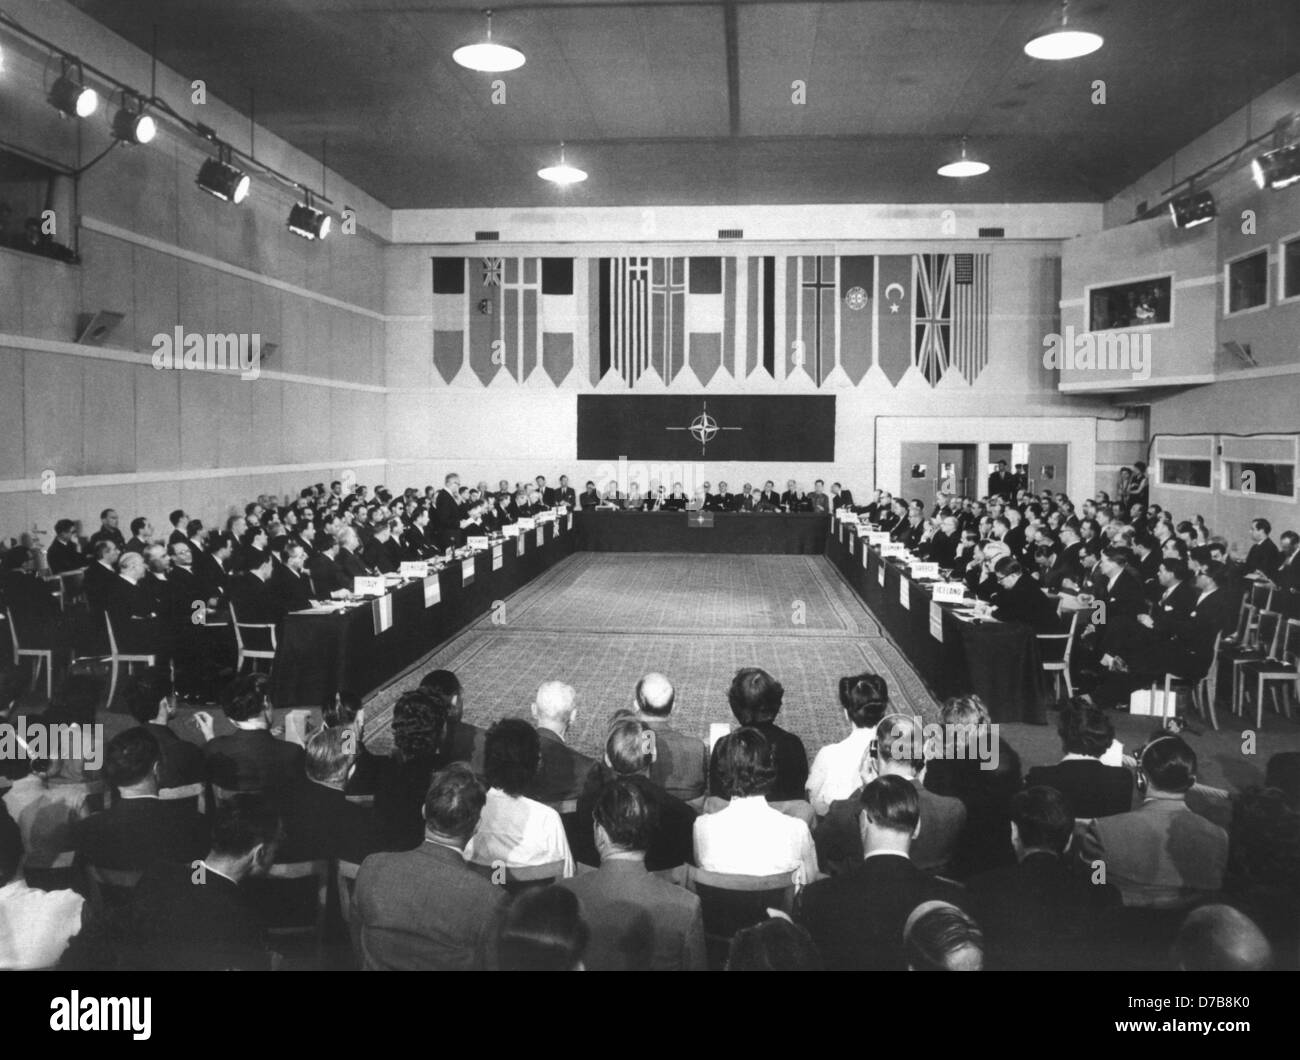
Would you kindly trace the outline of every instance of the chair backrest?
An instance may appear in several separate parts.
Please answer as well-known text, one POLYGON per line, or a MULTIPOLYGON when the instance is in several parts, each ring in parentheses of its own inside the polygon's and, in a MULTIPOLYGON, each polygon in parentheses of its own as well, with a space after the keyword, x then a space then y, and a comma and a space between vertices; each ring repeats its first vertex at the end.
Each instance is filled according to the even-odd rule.
POLYGON ((545 804, 562 816, 576 813, 578 805, 576 799, 569 799, 545 804))
POLYGON ((214 783, 211 786, 214 805, 218 805, 227 801, 238 795, 245 794, 253 794, 257 792, 243 791, 236 789, 226 789, 214 783))
POLYGON ((1240 646, 1246 644, 1248 635, 1254 626, 1257 609, 1244 597, 1239 612, 1238 623, 1233 635, 1235 642, 1240 646))
POLYGON ((341 915, 344 923, 350 923, 353 893, 355 888, 355 884, 360 868, 360 864, 341 860, 336 863, 336 886, 339 902, 341 915))
POLYGON ((1280 652, 1276 657, 1284 662, 1291 663, 1300 653, 1300 619, 1287 619, 1280 652))
POLYGON ((720 967, 731 939, 737 932, 767 919, 767 908, 777 907, 787 912, 792 911, 795 891, 793 872, 766 876, 750 876, 716 873, 687 865, 684 883, 700 900, 709 959, 711 967, 720 967))
POLYGON ((242 651, 244 646, 241 629, 241 625, 238 620, 234 603, 230 602, 229 606, 230 622, 233 629, 237 647, 238 650, 242 651))
POLYGON ((1208 681, 1212 689, 1215 686, 1219 664, 1219 654, 1224 636, 1223 632, 1219 630, 1216 634, 1211 653, 1211 662, 1204 679, 1208 681))
POLYGON ((176 801, 190 799, 195 799, 197 811, 202 814, 206 812, 206 801, 203 783, 194 783, 187 785, 160 789, 158 793, 160 800, 167 801, 176 801))
POLYGON ((530 883, 563 878, 565 863, 561 860, 542 864, 527 866, 505 866, 507 883, 530 883))
POLYGON ((328 879, 329 871, 329 862, 325 860, 313 860, 299 862, 273 863, 267 874, 270 878, 281 879, 300 879, 310 877, 328 879))
POLYGON ((103 614, 107 633, 110 654, 115 656, 119 654, 114 630, 111 618, 106 610, 103 614))
POLYGON ((5 615, 10 632, 14 656, 14 663, 17 665, 19 658, 20 643, 11 608, 5 607, 5 615))
POLYGON ((1259 618, 1259 624, 1257 634, 1257 645, 1270 658, 1275 657, 1280 643, 1282 628, 1281 616, 1279 612, 1267 611, 1261 611, 1259 618))

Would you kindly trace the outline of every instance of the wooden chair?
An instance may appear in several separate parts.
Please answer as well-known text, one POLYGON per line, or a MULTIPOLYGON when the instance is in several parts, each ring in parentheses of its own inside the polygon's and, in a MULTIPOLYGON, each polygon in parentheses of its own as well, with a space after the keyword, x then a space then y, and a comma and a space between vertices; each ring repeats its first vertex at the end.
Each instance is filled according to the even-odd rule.
POLYGON ((1263 611, 1270 611, 1275 589, 1270 583, 1257 582, 1252 585, 1249 595, 1251 605, 1262 615, 1263 611))
POLYGON ((554 882, 564 877, 564 862, 560 860, 537 865, 523 866, 514 866, 494 864, 471 863, 471 868, 487 878, 495 884, 505 887, 506 891, 512 895, 554 882))
POLYGON ((731 940, 737 932, 767 918, 766 909, 776 907, 788 913, 792 911, 795 892, 794 872, 764 876, 749 876, 717 873, 686 865, 678 881, 700 898, 710 968, 720 969, 724 965, 731 940))
POLYGON ((1278 650, 1283 627, 1280 612, 1265 611, 1259 614, 1253 641, 1241 652, 1233 655, 1233 710, 1235 714, 1242 714, 1242 697, 1244 693, 1244 667, 1265 659, 1275 658, 1278 650))
POLYGON ((306 925, 277 926, 269 928, 270 933, 277 935, 300 935, 313 934, 318 943, 324 940, 325 923, 330 877, 330 863, 327 859, 310 861, 273 864, 267 874, 267 880, 284 881, 311 879, 315 882, 315 909, 314 922, 306 925))
POLYGON ((1040 645, 1048 643, 1054 644, 1063 640, 1064 644, 1061 658, 1054 660, 1044 658, 1041 664, 1043 672, 1053 674, 1053 686, 1058 702, 1061 697, 1061 685, 1063 680, 1067 695, 1073 698, 1074 694, 1070 669, 1074 642, 1081 612, 1076 610, 1071 615, 1068 631, 1063 633, 1049 634, 1036 634, 1036 638, 1040 645))
POLYGON ((160 789, 158 793, 159 799, 165 801, 179 801, 189 799, 196 800, 197 813, 206 814, 206 798, 203 784, 199 782, 188 785, 160 789))
POLYGON ((360 864, 340 860, 336 863, 335 872, 336 886, 339 902, 340 911, 344 924, 351 924, 353 897, 356 881, 360 868, 360 864))
POLYGON ((230 621, 234 631, 237 653, 237 663, 236 674, 241 673, 246 660, 265 659, 273 663, 277 650, 276 628, 274 624, 240 623, 233 602, 230 606, 230 621), (270 650, 249 648, 245 645, 244 634, 249 631, 269 631, 270 650))
POLYGON ((150 667, 156 666, 157 654, 149 653, 124 653, 119 649, 115 632, 110 615, 105 611, 104 618, 109 643, 110 682, 105 707, 111 708, 115 694, 119 676, 119 668, 121 664, 126 663, 128 675, 134 663, 142 663, 150 667))
POLYGON ((1274 710, 1290 718, 1290 706, 1286 698, 1286 690, 1293 680, 1296 673, 1297 659, 1300 655, 1300 619, 1288 619, 1279 646, 1265 658, 1253 660, 1243 660, 1240 673, 1242 706, 1249 691, 1248 677, 1256 678, 1255 694, 1257 715, 1256 730, 1262 727, 1265 689, 1272 691, 1274 710), (1277 686, 1280 682, 1284 686, 1280 700, 1277 686))
POLYGON ((52 684, 53 654, 52 647, 22 646, 19 632, 11 608, 5 608, 5 616, 9 627, 13 650, 13 659, 15 667, 21 664, 21 658, 25 656, 33 658, 31 689, 36 690, 43 665, 46 677, 46 698, 52 700, 52 684))

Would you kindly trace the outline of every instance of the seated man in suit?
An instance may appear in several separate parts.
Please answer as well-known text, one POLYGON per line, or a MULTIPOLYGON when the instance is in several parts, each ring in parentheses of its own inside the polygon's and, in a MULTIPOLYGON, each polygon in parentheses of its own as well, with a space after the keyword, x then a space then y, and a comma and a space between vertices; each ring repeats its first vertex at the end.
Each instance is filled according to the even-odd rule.
POLYGON ((171 971, 194 970, 270 970, 274 956, 267 947, 265 925, 243 885, 250 878, 264 876, 274 862, 281 832, 280 816, 265 798, 255 795, 241 795, 215 807, 212 817, 212 838, 208 854, 196 865, 158 862, 146 872, 134 893, 132 925, 124 948, 124 963, 128 968, 171 971))
POLYGON ((702 740, 680 732, 669 724, 675 700, 675 688, 663 674, 653 672, 645 675, 637 684, 634 697, 639 719, 654 733, 656 753, 649 772, 650 779, 671 795, 684 801, 690 801, 704 796, 707 784, 708 748, 702 740))
POLYGON ((119 552, 124 551, 126 542, 119 528, 119 516, 117 511, 113 509, 106 509, 101 512, 101 527, 91 537, 89 543, 92 549, 98 541, 103 540, 113 541, 119 552))
POLYGON ((203 755, 200 747, 180 737, 170 726, 177 712, 175 691, 166 670, 159 666, 140 671, 129 683, 126 692, 127 703, 131 714, 142 728, 153 735, 159 746, 158 787, 163 789, 183 787, 202 782, 205 774, 203 755))
POLYGON ((336 560, 347 582, 347 588, 351 589, 355 578, 376 575, 377 571, 369 567, 362 557, 362 546, 357 532, 352 526, 345 526, 338 533, 338 552, 336 560))
POLYGON ((51 543, 47 551, 47 561, 51 572, 55 574, 81 569, 87 567, 87 559, 81 552, 75 539, 75 522, 70 519, 59 519, 55 525, 55 539, 51 543))
POLYGON ((490 945, 509 900, 505 887, 496 887, 465 864, 464 849, 477 827, 487 798, 483 785, 462 762, 433 774, 424 803, 424 843, 404 853, 377 853, 365 859, 356 880, 352 929, 364 970, 442 970, 461 973, 485 968, 496 959, 490 945))
POLYGON ((108 585, 105 612, 111 620, 119 651, 131 654, 166 654, 171 631, 165 629, 154 609, 154 600, 143 583, 147 573, 146 565, 141 553, 125 551, 118 560, 118 576, 108 585))
POLYGON ((92 614, 101 622, 99 615, 107 609, 109 592, 116 574, 116 565, 121 553, 119 548, 112 540, 102 540, 92 545, 92 559, 83 576, 83 592, 92 614))
POLYGON ((394 573, 399 569, 402 557, 400 546, 394 535, 401 525, 398 521, 385 518, 375 528, 375 532, 362 551, 362 561, 366 567, 382 574, 394 573))
POLYGON ((1252 521, 1250 535, 1252 543, 1242 568, 1242 575, 1258 574, 1267 577, 1275 571, 1280 561, 1279 549, 1270 536, 1272 527, 1268 519, 1257 518, 1252 521))
POLYGON ((601 497, 598 507, 606 509, 615 510, 622 508, 624 499, 622 495, 619 491, 617 483, 611 480, 607 485, 601 497))
POLYGON ((169 515, 169 520, 172 530, 167 541, 168 547, 177 543, 184 543, 188 541, 186 529, 190 519, 183 509, 175 509, 169 515))
MULTIPOLYGON (((232 611, 241 625, 279 625, 285 615, 285 602, 274 590, 270 583, 273 566, 272 554, 267 551, 253 555, 251 559, 257 566, 236 575, 230 585, 229 595, 232 611)), ((271 639, 269 630, 243 630, 242 635, 252 648, 269 651, 271 639)))
POLYGON ((401 547, 403 559, 413 561, 426 559, 437 550, 436 546, 428 532, 430 513, 427 507, 419 506, 408 517, 408 522, 401 535, 401 547))
POLYGON ((438 669, 429 672, 421 679, 420 690, 435 696, 445 705, 445 719, 446 729, 439 755, 439 762, 446 763, 461 761, 470 764, 478 775, 482 775, 486 732, 482 728, 463 721, 464 693, 458 677, 450 670, 438 669))
POLYGON ((153 540, 153 529, 148 519, 142 515, 132 520, 130 526, 132 536, 128 539, 123 547, 122 551, 143 554, 145 547, 153 540))
POLYGON ((593 481, 588 481, 583 492, 578 498, 579 506, 581 510, 590 510, 599 506, 601 502, 601 498, 593 481))
POLYGON ((842 507, 851 510, 854 508, 854 501, 852 493, 850 490, 842 488, 840 482, 832 483, 831 494, 831 507, 832 513, 842 507))
POLYGON ((861 761, 862 787, 847 797, 831 804, 824 820, 817 826, 815 838, 820 866, 828 873, 851 872, 863 856, 860 820, 862 789, 878 776, 899 776, 909 781, 917 789, 921 825, 910 852, 912 862, 922 871, 945 875, 953 859, 967 818, 966 808, 959 798, 934 793, 924 787, 925 759, 925 738, 922 724, 918 719, 899 714, 891 714, 884 717, 875 728, 875 737, 861 761))
POLYGON ((954 565, 957 550, 961 542, 961 536, 956 517, 947 514, 939 520, 939 529, 919 548, 919 553, 928 561, 938 563, 941 569, 951 569, 954 565))
POLYGON ((918 789, 902 776, 883 776, 872 781, 862 790, 860 819, 864 858, 849 871, 814 883, 803 891, 795 919, 808 930, 830 970, 904 970, 903 929, 911 912, 924 901, 940 900, 965 908, 969 903, 961 887, 927 874, 912 863, 909 853, 921 817, 918 789))
POLYGON ((705 970, 705 953, 702 911, 699 897, 649 872, 646 854, 656 829, 656 814, 643 789, 629 779, 616 779, 603 786, 592 812, 595 848, 599 855, 600 870, 562 882, 579 897, 592 933, 584 966, 590 970, 705 970))
POLYGON ((1228 853, 1227 831, 1186 807, 1186 795, 1196 782, 1197 756, 1182 738, 1165 732, 1152 740, 1138 753, 1138 786, 1145 798, 1137 810, 1092 820, 1083 834, 1079 854, 1087 867, 1099 861, 1106 865, 1107 880, 1119 888, 1125 906, 1158 909, 1186 908, 1221 890, 1228 853))
POLYGON ((795 512, 808 510, 804 495, 799 492, 796 480, 788 480, 786 489, 781 496, 781 502, 784 509, 788 512, 795 512))
POLYGON ((334 859, 359 865, 371 854, 382 848, 381 836, 371 808, 349 801, 344 791, 356 764, 358 742, 354 731, 347 727, 321 729, 308 740, 305 751, 305 775, 285 789, 282 799, 284 837, 280 857, 286 862, 334 859))
POLYGON ((806 496, 806 501, 811 511, 820 514, 827 514, 831 512, 831 498, 825 491, 825 485, 823 480, 815 480, 813 491, 806 496))
POLYGON ((105 779, 118 790, 110 809, 81 820, 73 825, 72 841, 79 858, 98 868, 120 870, 145 870, 158 860, 188 864, 208 851, 208 828, 205 818, 199 814, 195 799, 161 800, 159 796, 160 749, 158 741, 146 727, 138 727, 122 731, 107 744, 104 768, 105 779))
POLYGON ((566 742, 566 736, 576 716, 575 690, 570 686, 558 681, 546 681, 539 687, 531 712, 539 735, 541 760, 540 767, 525 787, 529 797, 545 804, 558 803, 576 799, 582 790, 585 777, 595 763, 593 759, 571 749, 566 742))
POLYGON ((733 502, 733 495, 728 492, 725 482, 720 481, 716 493, 710 493, 706 483, 704 496, 703 511, 724 512, 732 510, 733 502))
POLYGON ((304 765, 304 749, 294 743, 275 738, 270 731, 273 716, 269 679, 264 674, 253 674, 237 679, 225 708, 226 717, 236 726, 236 732, 211 739, 203 748, 208 780, 213 784, 229 791, 281 791, 302 777, 304 765))
POLYGON ((605 787, 617 780, 624 780, 639 788, 656 823, 645 847, 645 865, 652 872, 675 868, 693 860, 693 830, 697 813, 683 801, 669 794, 649 777, 655 759, 657 743, 653 731, 638 718, 624 715, 613 723, 606 740, 604 760, 592 768, 586 778, 574 819, 565 825, 575 859, 590 866, 600 863, 591 828, 595 804, 605 787))
POLYGON ((1098 968, 1100 936, 1106 914, 1121 904, 1118 889, 1110 883, 1096 883, 1065 855, 1073 831, 1075 814, 1062 793, 1051 786, 1033 786, 1013 797, 1011 804, 1011 836, 1017 863, 982 873, 969 881, 973 909, 986 937, 986 967, 995 970, 1039 971, 1098 968))
POLYGON ((733 509, 742 512, 752 512, 757 510, 757 498, 750 483, 746 482, 742 488, 742 492, 733 498, 733 509))
POLYGON ((781 510, 781 495, 775 490, 773 480, 767 480, 759 496, 756 506, 756 510, 762 512, 777 512, 781 510))
POLYGON ((551 499, 553 506, 566 505, 571 511, 577 507, 577 497, 574 489, 569 483, 568 475, 560 475, 558 487, 554 491, 551 499))
POLYGON ((1061 793, 1073 817, 1087 819, 1129 812, 1134 800, 1134 777, 1123 765, 1107 765, 1100 760, 1115 744, 1115 731, 1106 712, 1076 696, 1060 713, 1058 728, 1065 757, 1056 765, 1033 767, 1025 776, 1025 787, 1047 786, 1061 793))
POLYGON ((325 536, 321 543, 321 550, 311 557, 308 563, 308 569, 313 588, 320 599, 326 599, 339 590, 350 590, 352 586, 352 577, 346 574, 337 559, 341 546, 338 536, 325 536))
POLYGON ((666 499, 664 506, 665 510, 678 511, 685 511, 689 503, 690 499, 684 491, 681 482, 674 482, 671 491, 666 499))
POLYGON ((658 511, 667 510, 667 489, 662 485, 652 485, 643 498, 642 510, 647 511, 658 511))
POLYGON ((310 576, 306 571, 307 553, 302 544, 291 540, 285 545, 282 562, 274 567, 269 583, 269 588, 276 602, 276 609, 281 618, 290 612, 302 610, 311 606, 311 600, 317 598, 310 576))
POLYGON ((1032 579, 1026 576, 1019 561, 1011 556, 1005 556, 997 562, 994 572, 1000 587, 992 599, 995 618, 1005 622, 1019 622, 1030 626, 1037 632, 1056 632, 1061 625, 1057 617, 1057 606, 1032 579))

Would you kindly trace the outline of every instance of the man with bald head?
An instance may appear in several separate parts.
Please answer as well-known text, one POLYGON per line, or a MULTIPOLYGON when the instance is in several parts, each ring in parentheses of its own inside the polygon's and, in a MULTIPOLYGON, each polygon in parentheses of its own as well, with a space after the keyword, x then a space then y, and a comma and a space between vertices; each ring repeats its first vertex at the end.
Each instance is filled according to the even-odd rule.
POLYGON ((676 798, 688 802, 703 796, 706 788, 708 765, 708 750, 703 741, 680 732, 670 726, 669 720, 675 701, 675 691, 670 681, 662 674, 654 672, 644 675, 635 688, 635 703, 639 717, 655 734, 657 756, 650 768, 650 779, 676 798))
POLYGON ((577 800, 587 774, 595 764, 594 760, 571 749, 566 742, 569 730, 576 717, 575 690, 561 681, 547 681, 540 686, 531 711, 541 742, 541 765, 525 794, 536 801, 548 804, 577 800))
POLYGON ((1267 971, 1273 968, 1273 956, 1270 944, 1261 929, 1241 911, 1225 904, 1210 904, 1198 908, 1189 913, 1179 930, 1172 952, 1174 962, 1179 971, 1219 972, 1224 971, 1267 971))

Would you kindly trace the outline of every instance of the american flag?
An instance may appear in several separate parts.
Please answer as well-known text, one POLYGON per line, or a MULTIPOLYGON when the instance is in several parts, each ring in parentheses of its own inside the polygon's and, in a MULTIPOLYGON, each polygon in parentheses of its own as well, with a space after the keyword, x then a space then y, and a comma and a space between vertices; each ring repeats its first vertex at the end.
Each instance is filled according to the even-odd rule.
POLYGON ((987 364, 988 358, 989 276, 989 255, 985 254, 955 254, 952 323, 951 365, 960 371, 969 384, 973 384, 987 364))

